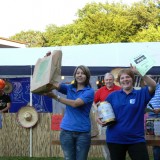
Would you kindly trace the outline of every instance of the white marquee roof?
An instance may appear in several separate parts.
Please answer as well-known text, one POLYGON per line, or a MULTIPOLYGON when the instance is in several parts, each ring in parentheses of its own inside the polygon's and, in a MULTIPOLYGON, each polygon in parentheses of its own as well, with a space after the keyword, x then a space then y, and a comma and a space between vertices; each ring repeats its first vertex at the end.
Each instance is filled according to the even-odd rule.
POLYGON ((70 46, 54 47, 32 48, 0 48, 0 65, 3 66, 24 65, 35 65, 36 62, 38 58, 42 58, 48 51, 50 51, 58 49, 62 50, 63 55, 62 58, 62 66, 76 66, 80 65, 93 66, 129 66, 130 62, 130 58, 135 54, 145 53, 151 55, 155 60, 155 66, 160 66, 159 59, 160 61, 160 42, 146 42, 148 43, 142 42, 144 43, 116 43, 104 44, 86 45, 70 46))

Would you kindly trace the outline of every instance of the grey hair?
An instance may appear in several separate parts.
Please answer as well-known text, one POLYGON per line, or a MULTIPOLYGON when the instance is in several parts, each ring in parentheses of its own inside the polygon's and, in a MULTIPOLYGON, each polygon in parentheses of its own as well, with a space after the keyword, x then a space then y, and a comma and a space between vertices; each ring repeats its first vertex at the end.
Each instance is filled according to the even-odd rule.
POLYGON ((109 73, 105 73, 104 78, 105 80, 105 77, 109 76, 113 76, 112 77, 114 81, 114 75, 113 74, 108 72, 109 73))

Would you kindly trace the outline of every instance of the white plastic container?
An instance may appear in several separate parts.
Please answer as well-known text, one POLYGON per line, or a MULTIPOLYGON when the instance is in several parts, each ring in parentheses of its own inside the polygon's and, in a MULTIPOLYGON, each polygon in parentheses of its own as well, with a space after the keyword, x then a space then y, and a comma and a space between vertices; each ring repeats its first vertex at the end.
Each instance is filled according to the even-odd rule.
POLYGON ((115 123, 116 121, 115 115, 112 107, 111 104, 105 101, 106 102, 101 102, 99 106, 98 107, 98 115, 102 122, 105 122, 107 126, 115 123))

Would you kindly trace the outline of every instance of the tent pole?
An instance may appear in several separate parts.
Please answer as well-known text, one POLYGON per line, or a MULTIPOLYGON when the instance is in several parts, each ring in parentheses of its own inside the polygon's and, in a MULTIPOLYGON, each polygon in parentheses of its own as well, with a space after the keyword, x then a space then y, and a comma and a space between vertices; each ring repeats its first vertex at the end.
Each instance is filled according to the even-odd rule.
POLYGON ((30 127, 30 157, 32 157, 32 127, 30 127))
MULTIPOLYGON (((32 127, 30 127, 30 157, 32 157, 32 127)), ((32 101, 32 92, 30 90, 30 105, 31 107, 33 102, 32 101)), ((31 70, 30 81, 30 85, 31 87, 32 79, 32 66, 31 64, 31 70)))
MULTIPOLYGON (((33 103, 32 100, 32 92, 30 90, 30 106, 34 105, 31 103, 33 103)), ((31 87, 32 79, 32 66, 31 64, 31 70, 30 81, 30 85, 31 87)))

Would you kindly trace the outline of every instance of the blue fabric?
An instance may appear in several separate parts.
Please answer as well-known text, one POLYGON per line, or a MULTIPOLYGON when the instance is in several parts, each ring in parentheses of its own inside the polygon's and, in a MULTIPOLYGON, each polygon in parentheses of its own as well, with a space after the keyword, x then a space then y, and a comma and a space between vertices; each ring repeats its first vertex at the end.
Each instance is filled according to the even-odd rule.
POLYGON ((87 160, 87 158, 91 142, 91 133, 89 132, 75 132, 63 130, 61 130, 60 137, 61 146, 63 150, 64 154, 65 160, 87 160))
POLYGON ((153 146, 153 152, 154 160, 160 160, 160 146, 153 146))
MULTIPOLYGON (((26 106, 29 102, 30 104, 30 78, 28 77, 24 78, 11 78, 7 80, 12 84, 13 88, 13 89, 10 95, 11 99, 11 105, 10 112, 13 113, 18 111, 21 107, 26 106)), ((46 96, 42 96, 34 94, 32 94, 32 102, 33 106, 37 111, 38 112, 52 112, 52 99, 46 96)))
POLYGON ((145 142, 144 135, 144 115, 145 107, 149 101, 151 97, 149 93, 148 87, 144 87, 143 89, 137 90, 133 89, 132 92, 127 95, 123 90, 117 91, 114 92, 109 95, 106 100, 107 101, 111 104, 115 113, 116 120, 116 124, 112 125, 108 127, 106 133, 107 138, 107 142, 123 144, 129 144, 141 142, 145 142))
POLYGON ((89 116, 91 107, 94 99, 94 90, 90 87, 88 86, 82 89, 83 90, 76 91, 76 88, 71 84, 61 84, 60 87, 59 92, 60 92, 67 95, 67 99, 75 100, 75 99, 79 98, 83 100, 85 104, 82 106, 81 106, 74 108, 68 105, 66 105, 66 109, 65 114, 60 127, 66 130, 73 131, 83 132, 87 132, 90 131, 91 127, 91 124, 89 116))
MULTIPOLYGON (((160 84, 157 84, 156 87, 155 93, 153 97, 149 102, 154 108, 160 108, 160 84)), ((153 146, 153 152, 154 160, 160 160, 160 146, 153 146)), ((160 113, 156 114, 153 112, 149 112, 148 115, 149 118, 160 118, 160 113)))
MULTIPOLYGON (((153 97, 149 102, 154 108, 160 108, 160 84, 157 84, 156 87, 155 93, 153 97)), ((160 116, 160 114, 155 114, 154 112, 150 112, 148 113, 149 117, 159 118, 160 116)))

